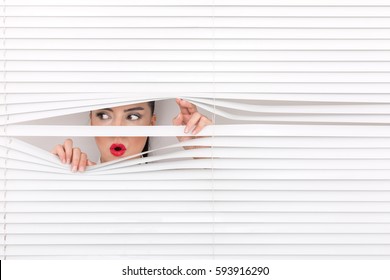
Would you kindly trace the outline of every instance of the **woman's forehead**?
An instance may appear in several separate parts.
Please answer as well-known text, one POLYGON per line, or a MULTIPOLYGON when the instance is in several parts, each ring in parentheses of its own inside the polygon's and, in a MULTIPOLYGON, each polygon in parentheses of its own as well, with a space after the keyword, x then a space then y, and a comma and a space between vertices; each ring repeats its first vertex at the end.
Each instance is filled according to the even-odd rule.
POLYGON ((109 109, 115 112, 121 112, 126 111, 129 109, 146 110, 144 111, 150 110, 149 107, 148 102, 143 102, 145 103, 139 103, 131 104, 120 106, 108 108, 103 108, 105 109, 109 109))
POLYGON ((148 107, 148 102, 143 102, 145 103, 138 103, 126 105, 115 107, 111 108, 114 109, 119 110, 123 110, 123 111, 127 109, 139 107, 145 109, 149 108, 148 107))

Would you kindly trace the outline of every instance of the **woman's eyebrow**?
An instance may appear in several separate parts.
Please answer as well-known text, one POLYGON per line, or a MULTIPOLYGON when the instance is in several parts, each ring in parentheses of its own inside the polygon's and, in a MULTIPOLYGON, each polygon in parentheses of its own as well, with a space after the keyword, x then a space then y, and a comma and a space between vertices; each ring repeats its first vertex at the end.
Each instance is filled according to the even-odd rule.
MULTIPOLYGON (((135 108, 130 108, 123 111, 125 112, 139 110, 144 110, 144 108, 142 107, 133 107, 135 108)), ((114 111, 110 108, 104 108, 100 110, 105 110, 113 112, 114 111)))
POLYGON ((144 110, 144 108, 142 107, 133 107, 135 108, 130 108, 123 111, 125 112, 139 110, 144 110))

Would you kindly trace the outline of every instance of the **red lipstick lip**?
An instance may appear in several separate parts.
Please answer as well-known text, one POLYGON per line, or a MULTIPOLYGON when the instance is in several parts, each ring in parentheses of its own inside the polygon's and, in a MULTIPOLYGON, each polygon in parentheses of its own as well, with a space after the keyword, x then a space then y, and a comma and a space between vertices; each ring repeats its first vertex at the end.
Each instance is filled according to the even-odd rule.
POLYGON ((122 144, 113 144, 110 146, 110 150, 111 154, 118 157, 123 155, 126 151, 126 147, 122 144))

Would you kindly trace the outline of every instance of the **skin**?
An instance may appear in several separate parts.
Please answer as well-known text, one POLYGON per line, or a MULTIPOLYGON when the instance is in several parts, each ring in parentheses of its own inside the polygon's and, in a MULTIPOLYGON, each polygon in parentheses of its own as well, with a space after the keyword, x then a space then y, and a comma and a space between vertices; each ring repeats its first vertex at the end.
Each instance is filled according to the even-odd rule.
MULTIPOLYGON (((148 103, 139 103, 130 105, 104 109, 90 112, 91 125, 106 126, 144 126, 155 125, 156 121, 156 116, 152 114, 148 103)), ((95 137, 95 141, 100 152, 102 163, 114 160, 118 158, 110 153, 110 146, 115 143, 120 143, 126 146, 126 152, 120 157, 127 157, 141 152, 146 143, 147 137, 95 137)))
MULTIPOLYGON (((97 110, 90 112, 91 125, 105 125, 110 126, 114 125, 125 126, 144 126, 156 124, 156 117, 152 112, 147 102, 97 110)), ((95 141, 101 154, 101 163, 106 162, 133 155, 141 153, 148 137, 95 137, 95 141), (126 145, 126 152, 118 158, 110 153, 110 146, 115 143, 120 143, 126 145)), ((190 139, 198 138, 196 135, 206 126, 212 123, 209 119, 198 112, 196 106, 187 101, 177 98, 176 102, 180 110, 178 114, 172 121, 173 125, 185 125, 185 133, 191 133, 187 136, 177 137, 178 141, 186 141, 190 139)), ((67 138, 64 143, 56 146, 51 152, 59 157, 64 164, 70 164, 72 172, 83 171, 89 166, 96 165, 96 163, 89 160, 87 154, 83 152, 77 147, 73 147, 73 141, 67 138)), ((198 147, 185 147, 185 149, 193 149, 198 147)))

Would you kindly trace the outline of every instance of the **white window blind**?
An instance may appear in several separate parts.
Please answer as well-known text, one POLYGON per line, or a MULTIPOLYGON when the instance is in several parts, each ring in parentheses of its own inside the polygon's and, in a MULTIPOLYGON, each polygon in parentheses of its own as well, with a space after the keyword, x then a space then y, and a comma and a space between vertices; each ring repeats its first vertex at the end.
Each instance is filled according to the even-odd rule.
POLYGON ((388 259, 390 255, 390 129, 390 2, 383 0, 289 0, 127 0, 2 0, 1 17, 1 102, 0 106, 1 252, 1 259, 24 259, 193 258, 208 259, 243 258, 247 259, 352 258, 388 259), (182 127, 167 126, 147 127, 103 127, 79 125, 38 125, 30 122, 103 108, 153 100, 162 101, 178 97, 189 100, 213 116, 215 124, 204 129, 199 135, 205 137, 155 149, 167 152, 139 159, 110 162, 91 167, 84 173, 74 174, 49 152, 20 139, 20 137, 48 137, 137 136, 170 137, 184 135, 182 127), (176 149, 186 145, 204 147, 192 150, 176 149))

